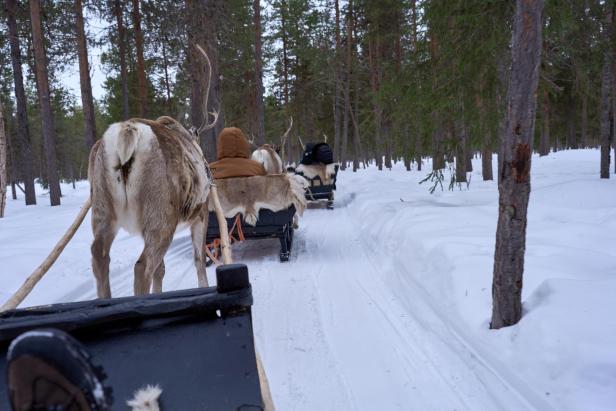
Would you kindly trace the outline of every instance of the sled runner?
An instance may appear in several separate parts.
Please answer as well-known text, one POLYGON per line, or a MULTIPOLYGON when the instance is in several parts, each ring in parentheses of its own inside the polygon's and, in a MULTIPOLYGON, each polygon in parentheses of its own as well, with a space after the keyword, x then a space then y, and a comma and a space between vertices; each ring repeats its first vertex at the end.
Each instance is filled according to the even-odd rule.
POLYGON ((6 353, 11 340, 25 331, 41 328, 57 328, 69 333, 83 344, 92 355, 93 364, 103 367, 108 377, 103 383, 113 389, 114 409, 126 409, 126 400, 131 399, 135 391, 149 384, 159 384, 162 390, 160 401, 161 409, 174 410, 263 410, 255 352, 251 314, 252 296, 246 265, 233 264, 216 267, 217 287, 168 292, 144 296, 107 299, 60 304, 8 311, 0 315, 0 409, 9 409, 6 379, 6 353))
MULTIPOLYGON (((293 236, 294 232, 293 221, 296 211, 295 206, 291 205, 288 209, 275 212, 268 209, 260 209, 258 216, 258 220, 254 226, 247 223, 242 215, 238 213, 234 218, 227 218, 227 224, 229 231, 231 242, 235 242, 253 239, 278 238, 280 242, 280 261, 285 262, 289 260, 293 242, 293 236)), ((218 258, 219 248, 220 229, 214 212, 210 212, 207 233, 207 246, 209 250, 207 261, 208 266, 215 262, 211 257, 218 258)))

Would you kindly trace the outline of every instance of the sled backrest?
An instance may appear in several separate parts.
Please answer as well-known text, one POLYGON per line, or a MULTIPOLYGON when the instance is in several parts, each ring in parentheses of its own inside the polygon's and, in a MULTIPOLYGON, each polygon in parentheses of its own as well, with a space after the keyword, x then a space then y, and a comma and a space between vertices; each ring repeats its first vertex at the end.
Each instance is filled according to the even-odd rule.
POLYGON ((122 409, 136 390, 148 384, 159 384, 163 391, 160 401, 161 408, 170 410, 213 409, 259 409, 263 407, 257 370, 251 316, 252 295, 246 266, 238 264, 217 267, 217 287, 169 292, 144 296, 61 304, 9 311, 0 315, 0 409, 9 409, 6 379, 6 352, 12 339, 24 331, 39 328, 57 328, 68 332, 84 344, 93 357, 93 362, 103 367, 108 376, 107 382, 113 389, 114 409, 122 409))

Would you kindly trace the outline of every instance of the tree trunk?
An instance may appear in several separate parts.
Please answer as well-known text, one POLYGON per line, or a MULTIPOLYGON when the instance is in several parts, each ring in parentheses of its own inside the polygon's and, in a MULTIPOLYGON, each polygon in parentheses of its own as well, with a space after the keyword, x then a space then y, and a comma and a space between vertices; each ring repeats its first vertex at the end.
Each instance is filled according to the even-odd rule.
POLYGON ((6 204, 6 194, 8 182, 7 179, 7 141, 4 124, 4 120, 3 105, 0 99, 0 218, 4 217, 5 208, 6 204))
MULTIPOLYGON (((208 0, 205 4, 205 19, 201 23, 202 27, 199 27, 203 32, 205 43, 204 45, 211 62, 211 71, 210 84, 205 85, 210 87, 209 98, 207 102, 208 111, 216 110, 220 111, 218 123, 211 129, 206 131, 199 136, 202 144, 210 154, 208 159, 215 160, 216 158, 217 136, 224 126, 224 113, 221 106, 222 96, 222 89, 220 73, 219 51, 217 47, 217 36, 219 20, 222 14, 222 5, 221 0, 208 0)), ((203 67, 203 59, 201 58, 201 66, 203 67)), ((207 112, 203 114, 207 117, 207 112)))
MULTIPOLYGON (((24 88, 20 43, 16 20, 17 5, 16 0, 6 0, 5 5, 5 13, 7 17, 7 23, 9 31, 9 38, 11 53, 11 60, 13 71, 17 113, 17 151, 20 157, 22 176, 24 183, 26 205, 36 205, 36 198, 34 180, 34 157, 30 142, 29 125, 27 110, 27 101, 24 88)), ((17 170, 16 163, 13 168, 17 170)))
POLYGON ((169 66, 167 54, 167 45, 169 42, 167 35, 165 33, 164 41, 161 45, 163 59, 164 75, 164 80, 166 95, 166 99, 167 113, 171 114, 173 112, 171 91, 168 66, 169 66))
POLYGON ((550 116, 549 95, 548 91, 544 89, 542 109, 542 127, 540 139, 540 151, 539 149, 540 156, 545 156, 549 154, 550 150, 550 116))
POLYGON ((87 46, 87 41, 85 33, 82 4, 82 0, 75 0, 76 30, 78 58, 79 62, 81 97, 84 115, 85 129, 85 141, 87 149, 90 150, 96 141, 96 132, 95 115, 89 69, 87 46))
POLYGON ((372 94, 372 101, 375 124, 375 157, 378 169, 382 171, 383 165, 384 142, 382 140, 383 113, 379 97, 380 83, 381 77, 379 73, 379 65, 378 61, 379 51, 379 41, 377 36, 377 39, 370 39, 368 42, 368 53, 370 77, 370 82, 372 94))
POLYGON ((577 139, 575 125, 575 103, 573 98, 568 105, 568 111, 566 123, 567 123, 567 137, 566 139, 567 149, 573 149, 577 148, 577 139))
MULTIPOLYGON (((354 85, 354 102, 353 107, 349 106, 349 110, 352 114, 351 117, 353 124, 354 131, 353 132, 353 144, 354 150, 353 167, 353 171, 357 171, 359 167, 359 161, 361 157, 363 160, 364 169, 366 167, 366 163, 365 159, 363 155, 360 136, 360 131, 358 122, 359 100, 359 81, 356 74, 355 76, 354 85)), ((349 77, 348 82, 352 81, 349 77)))
MULTIPOLYGON (((340 15, 339 0, 334 0, 335 12, 335 40, 334 63, 334 98, 333 104, 334 126, 334 159, 341 160, 341 144, 340 121, 340 112, 341 76, 340 57, 341 49, 340 22, 340 15)), ((345 118, 348 115, 346 106, 345 107, 344 114, 345 118)))
POLYGON ((582 97, 582 108, 581 131, 581 135, 580 148, 588 148, 588 98, 585 93, 582 97))
POLYGON ((612 45, 613 19, 613 7, 611 2, 605 3, 606 11, 605 23, 603 33, 603 40, 605 44, 604 58, 602 74, 600 113, 601 117, 600 129, 601 131, 601 147, 600 178, 610 178, 610 115, 612 107, 611 98, 613 71, 612 73, 613 55, 612 45))
POLYGON ((256 119, 256 129, 257 133, 256 138, 257 144, 261 145, 265 144, 264 108, 263 93, 264 95, 262 59, 262 42, 261 15, 260 0, 253 0, 253 8, 255 32, 255 82, 256 88, 255 97, 256 119))
POLYGON ((56 139, 52 113, 47 68, 47 61, 45 53, 40 16, 40 4, 39 0, 30 0, 30 12, 32 27, 32 37, 34 52, 36 80, 40 107, 41 111, 42 131, 44 143, 46 164, 47 168, 47 179, 49 184, 50 194, 50 202, 52 206, 60 205, 60 197, 61 195, 57 165, 55 141, 56 139))
POLYGON ((118 45, 120 61, 120 75, 122 95, 123 120, 129 119, 128 81, 128 77, 126 59, 126 37, 123 16, 123 2, 120 0, 114 0, 114 13, 116 20, 117 27, 118 45))
POLYGON ((466 174, 467 164, 467 153, 466 148, 467 144, 466 127, 464 123, 464 119, 462 118, 457 121, 456 127, 454 133, 456 134, 457 140, 456 161, 455 165, 456 181, 458 183, 467 182, 466 174))
MULTIPOLYGON (((201 57, 195 45, 203 43, 202 34, 200 27, 201 21, 205 19, 203 7, 199 6, 199 0, 186 0, 186 7, 188 15, 187 34, 188 40, 187 55, 190 77, 191 94, 190 107, 190 121, 194 127, 198 128, 203 122, 203 93, 205 82, 205 74, 203 73, 201 57)), ((204 154, 208 160, 211 160, 211 154, 204 150, 204 154)))
POLYGON ((496 234, 496 239, 492 294, 493 298, 493 309, 490 327, 496 329, 515 324, 520 320, 522 312, 521 293, 522 293, 527 212, 530 189, 530 171, 535 122, 536 98, 541 57, 543 0, 517 0, 513 28, 511 73, 509 80, 506 121, 502 136, 499 157, 499 216, 496 234))
POLYGON ((489 181, 493 180, 492 155, 492 130, 488 127, 486 127, 486 110, 482 95, 483 87, 477 99, 477 103, 479 114, 479 132, 482 138, 482 149, 481 153, 482 163, 482 175, 483 181, 489 181))
POLYGON ((132 15, 135 34, 136 53, 137 61, 137 71, 139 92, 138 90, 140 109, 140 116, 143 118, 147 118, 148 112, 148 105, 147 84, 145 68, 143 41, 143 35, 141 25, 140 0, 132 0, 132 15))
MULTIPOLYGON (((187 0, 188 18, 188 35, 189 43, 188 52, 191 82, 191 123, 198 128, 204 121, 208 120, 208 114, 203 112, 206 85, 209 74, 204 68, 205 63, 203 58, 195 48, 194 44, 201 44, 208 55, 211 63, 211 83, 207 105, 210 111, 215 109, 219 110, 221 89, 219 70, 219 55, 216 46, 217 20, 220 14, 218 0, 208 0, 204 2, 196 0, 187 0)), ((216 139, 220 131, 224 126, 224 114, 221 110, 217 125, 212 129, 202 132, 199 136, 200 144, 206 158, 210 162, 216 160, 216 139)))
MULTIPOLYGON (((342 141, 341 156, 347 164, 349 148, 348 144, 349 138, 349 118, 351 114, 350 99, 350 84, 352 73, 353 28, 351 15, 353 8, 353 4, 352 0, 349 0, 346 26, 347 32, 346 63, 346 72, 343 80, 344 94, 344 110, 342 136, 342 141)), ((342 68, 340 67, 339 73, 342 73, 342 68)), ((340 74, 339 79, 343 76, 340 74)))

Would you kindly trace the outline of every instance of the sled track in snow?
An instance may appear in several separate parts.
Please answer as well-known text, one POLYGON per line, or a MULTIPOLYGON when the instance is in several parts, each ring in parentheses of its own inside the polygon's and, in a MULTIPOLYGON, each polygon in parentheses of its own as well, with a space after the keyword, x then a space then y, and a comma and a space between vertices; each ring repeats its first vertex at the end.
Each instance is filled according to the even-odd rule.
MULTIPOLYGON (((407 269, 402 259, 413 259, 418 269, 430 269, 420 250, 399 250, 398 255, 385 255, 379 244, 372 243, 360 233, 347 207, 333 210, 307 210, 296 233, 291 262, 278 262, 278 239, 246 242, 233 247, 234 260, 248 264, 255 297, 253 313, 255 335, 267 372, 275 402, 280 410, 374 410, 406 410, 551 409, 546 403, 495 359, 471 341, 436 303, 407 269)), ((197 286, 189 233, 184 231, 177 234, 165 258, 166 274, 163 285, 165 291, 197 286)), ((139 241, 121 234, 112 250, 111 283, 113 296, 131 295, 133 281, 133 266, 141 250, 139 241)), ((93 278, 86 278, 63 295, 59 302, 94 298, 93 278)), ((215 269, 210 267, 207 276, 213 285, 215 269)))

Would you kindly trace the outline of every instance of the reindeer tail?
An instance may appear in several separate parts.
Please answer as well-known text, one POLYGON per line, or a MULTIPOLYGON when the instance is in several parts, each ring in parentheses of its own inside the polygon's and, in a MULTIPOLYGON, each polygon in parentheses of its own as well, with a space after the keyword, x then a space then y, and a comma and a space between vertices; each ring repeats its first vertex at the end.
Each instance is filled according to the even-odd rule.
POLYGON ((129 162, 133 156, 139 139, 139 132, 137 128, 132 124, 126 122, 123 123, 118 137, 116 149, 120 162, 122 166, 129 162))

